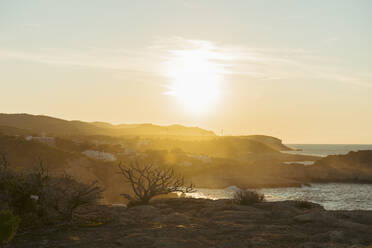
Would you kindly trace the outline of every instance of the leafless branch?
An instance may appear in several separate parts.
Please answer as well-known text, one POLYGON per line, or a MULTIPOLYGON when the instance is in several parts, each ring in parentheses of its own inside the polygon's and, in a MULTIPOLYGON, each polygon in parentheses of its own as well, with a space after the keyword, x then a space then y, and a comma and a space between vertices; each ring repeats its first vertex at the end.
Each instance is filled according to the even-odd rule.
POLYGON ((122 195, 132 203, 135 204, 147 204, 154 196, 176 192, 189 193, 194 191, 194 185, 192 184, 185 186, 185 181, 183 176, 176 174, 172 168, 163 168, 157 167, 150 163, 142 165, 137 161, 135 161, 130 164, 125 166, 121 163, 118 165, 120 172, 124 177, 125 181, 129 183, 133 192, 133 196, 125 193, 120 195, 122 195))

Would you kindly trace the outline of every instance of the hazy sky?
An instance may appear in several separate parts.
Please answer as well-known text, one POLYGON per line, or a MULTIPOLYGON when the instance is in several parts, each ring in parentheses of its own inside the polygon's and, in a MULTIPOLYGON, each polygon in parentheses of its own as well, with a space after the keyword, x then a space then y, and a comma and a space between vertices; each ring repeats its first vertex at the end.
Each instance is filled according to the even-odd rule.
POLYGON ((372 1, 364 0, 270 0, 147 0, 102 0, 98 1, 88 0, 0 0, 0 112, 42 114, 73 120, 104 121, 115 123, 133 123, 180 124, 203 127, 219 133, 222 128, 225 134, 264 134, 279 137, 286 143, 372 143, 372 1))

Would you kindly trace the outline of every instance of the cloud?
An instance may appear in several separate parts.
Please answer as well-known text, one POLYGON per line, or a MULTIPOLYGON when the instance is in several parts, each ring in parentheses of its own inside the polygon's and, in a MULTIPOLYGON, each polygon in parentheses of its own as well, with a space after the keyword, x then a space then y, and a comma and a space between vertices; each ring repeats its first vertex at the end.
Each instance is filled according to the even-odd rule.
POLYGON ((191 8, 193 9, 199 7, 197 3, 197 1, 193 0, 181 0, 183 6, 187 8, 191 8))
POLYGON ((18 60, 27 61, 52 65, 73 66, 91 67, 115 70, 127 70, 147 72, 157 72, 153 65, 156 63, 157 58, 153 56, 148 51, 132 51, 121 49, 110 49, 90 48, 83 50, 48 48, 44 48, 31 51, 0 49, 0 60, 18 60))
POLYGON ((90 67, 123 71, 131 71, 156 74, 160 76, 167 77, 165 68, 170 61, 184 53, 199 53, 203 58, 212 62, 216 67, 216 72, 225 75, 237 75, 256 80, 312 79, 316 80, 320 79, 363 87, 372 88, 372 76, 364 71, 349 70, 330 58, 324 56, 317 51, 301 49, 281 49, 262 47, 255 47, 240 45, 226 45, 204 40, 186 39, 182 37, 171 37, 164 39, 158 38, 146 47, 140 50, 118 49, 105 49, 93 47, 81 50, 49 48, 34 50, 18 50, 0 49, 0 60, 16 60, 29 61, 53 65, 90 67))
POLYGON ((41 24, 35 23, 28 23, 23 26, 29 29, 37 29, 41 27, 41 24))
POLYGON ((293 15, 285 17, 286 20, 295 20, 304 19, 305 17, 306 16, 298 15, 293 15))
POLYGON ((330 37, 326 39, 325 38, 324 45, 327 46, 331 46, 335 43, 341 40, 340 39, 340 38, 336 36, 331 36, 333 37, 330 37))

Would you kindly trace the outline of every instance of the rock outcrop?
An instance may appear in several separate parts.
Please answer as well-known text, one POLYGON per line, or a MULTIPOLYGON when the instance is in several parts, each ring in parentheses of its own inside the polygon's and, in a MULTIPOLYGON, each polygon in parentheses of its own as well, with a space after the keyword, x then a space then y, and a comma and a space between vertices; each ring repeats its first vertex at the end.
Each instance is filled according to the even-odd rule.
POLYGON ((311 166, 306 167, 306 172, 311 181, 338 182, 365 182, 372 183, 372 150, 363 150, 355 152, 352 151, 345 155, 331 155, 317 161, 311 166))
POLYGON ((244 248, 249 247, 344 247, 367 247, 372 244, 372 211, 328 211, 318 204, 291 201, 277 202, 264 202, 248 206, 236 205, 230 200, 180 199, 163 199, 154 201, 150 206, 139 206, 131 208, 102 206, 99 210, 101 214, 95 217, 95 222, 103 218, 104 225, 93 227, 77 227, 66 230, 57 230, 53 232, 37 230, 27 235, 17 237, 10 247, 87 247, 91 248, 120 247, 143 247, 176 248, 191 247, 195 248, 224 247, 244 248))

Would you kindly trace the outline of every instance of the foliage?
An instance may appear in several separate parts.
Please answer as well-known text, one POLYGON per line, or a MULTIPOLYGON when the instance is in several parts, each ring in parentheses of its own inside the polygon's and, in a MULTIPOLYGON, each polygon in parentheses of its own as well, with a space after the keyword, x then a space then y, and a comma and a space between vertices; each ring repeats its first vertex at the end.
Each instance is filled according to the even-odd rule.
POLYGON ((3 210, 1 211, 0 212, 0 243, 8 243, 14 236, 15 235, 18 228, 20 222, 20 218, 19 217, 14 215, 12 211, 8 210, 3 210))
POLYGON ((39 168, 28 173, 21 173, 13 171, 9 168, 9 164, 4 155, 2 154, 0 164, 0 202, 7 203, 9 208, 13 210, 15 214, 21 217, 21 228, 28 228, 40 224, 51 224, 61 222, 72 221, 75 211, 80 207, 95 204, 98 200, 102 191, 95 182, 88 184, 79 183, 69 176, 55 177, 50 177, 42 162, 39 163, 39 168))
POLYGON ((304 200, 297 200, 295 204, 297 208, 306 209, 310 209, 314 207, 314 204, 308 201, 304 200))
POLYGON ((0 202, 7 203, 10 208, 18 214, 24 214, 32 212, 37 213, 38 216, 42 215, 42 209, 38 208, 36 201, 30 196, 41 196, 44 188, 46 184, 49 179, 41 163, 40 164, 40 169, 32 173, 28 174, 17 173, 9 169, 9 164, 5 158, 5 156, 2 156, 2 165, 0 168, 0 202))
POLYGON ((265 197, 264 196, 263 194, 260 194, 254 191, 243 190, 239 190, 241 191, 237 191, 234 195, 234 197, 233 199, 236 204, 243 205, 250 205, 256 203, 263 202, 265 197))
POLYGON ((136 161, 127 166, 123 166, 120 162, 119 166, 121 173, 125 179, 131 186, 134 196, 127 194, 120 194, 129 200, 129 206, 137 205, 148 204, 151 199, 156 196, 170 193, 175 192, 189 193, 194 191, 194 186, 192 183, 186 187, 184 177, 176 174, 172 168, 162 168, 154 166, 150 163, 142 165, 137 161, 136 161))

